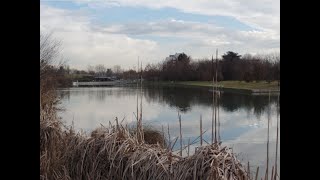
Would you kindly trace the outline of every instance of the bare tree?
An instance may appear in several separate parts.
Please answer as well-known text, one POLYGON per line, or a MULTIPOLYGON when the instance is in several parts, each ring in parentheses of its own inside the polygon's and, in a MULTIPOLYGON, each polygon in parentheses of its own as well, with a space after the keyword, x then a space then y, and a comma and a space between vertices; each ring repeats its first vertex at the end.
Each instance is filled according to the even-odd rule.
POLYGON ((87 68, 88 73, 91 74, 95 74, 95 67, 90 65, 88 65, 87 68))
POLYGON ((112 71, 117 75, 121 73, 122 72, 121 67, 120 65, 116 65, 114 66, 112 71))
POLYGON ((62 65, 63 63, 61 55, 60 57, 61 47, 61 42, 54 38, 53 39, 52 33, 46 33, 40 32, 40 79, 43 79, 45 75, 46 76, 49 71, 50 68, 53 67, 58 67, 62 65))
POLYGON ((40 108, 44 108, 48 105, 52 106, 53 103, 54 105, 57 101, 54 91, 57 86, 66 79, 63 78, 64 67, 63 69, 63 60, 60 55, 61 49, 61 42, 54 38, 53 39, 52 33, 46 33, 40 32, 40 108))
POLYGON ((106 71, 106 69, 104 65, 100 64, 95 66, 95 70, 98 75, 104 75, 106 71))

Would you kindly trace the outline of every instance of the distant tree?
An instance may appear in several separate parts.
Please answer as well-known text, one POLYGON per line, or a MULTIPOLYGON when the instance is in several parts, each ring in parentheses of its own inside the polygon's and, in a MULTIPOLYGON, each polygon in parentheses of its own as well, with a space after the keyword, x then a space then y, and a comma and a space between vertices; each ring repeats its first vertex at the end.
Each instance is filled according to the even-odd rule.
POLYGON ((92 75, 96 74, 95 73, 95 67, 90 65, 88 65, 87 68, 88 73, 92 75))
POLYGON ((98 75, 102 76, 105 75, 106 71, 106 69, 104 65, 100 64, 95 66, 95 71, 98 75))
POLYGON ((196 69, 198 75, 197 80, 206 81, 211 81, 212 79, 212 69, 211 71, 212 64, 211 60, 207 59, 206 59, 198 61, 195 65, 194 63, 193 65, 196 69))
POLYGON ((240 80, 241 78, 240 70, 241 72, 240 65, 240 57, 242 56, 237 53, 230 51, 229 51, 223 55, 222 56, 223 60, 222 69, 222 73, 225 80, 240 80))
POLYGON ((135 70, 131 69, 130 70, 124 71, 122 74, 122 78, 125 79, 132 79, 130 80, 135 79, 136 79, 137 75, 137 72, 135 70))
POLYGON ((222 56, 223 60, 228 61, 240 60, 241 55, 240 55, 237 53, 230 51, 229 51, 223 55, 222 56))
POLYGON ((278 86, 280 86, 280 53, 276 54, 275 57, 273 67, 273 75, 274 79, 278 81, 278 86))
POLYGON ((113 72, 117 75, 119 75, 120 74, 122 70, 121 71, 121 66, 120 65, 117 65, 113 66, 113 72))
POLYGON ((112 76, 113 73, 111 69, 109 67, 106 72, 107 77, 108 76, 112 76))
POLYGON ((159 70, 156 65, 151 64, 147 64, 145 68, 143 73, 143 77, 148 80, 153 80, 151 81, 159 80, 159 70))
POLYGON ((256 81, 266 80, 265 79, 266 75, 265 77, 266 72, 265 69, 264 64, 261 60, 257 60, 253 62, 253 76, 256 81))
POLYGON ((70 68, 68 64, 65 69, 66 69, 66 73, 69 74, 70 74, 70 68))
POLYGON ((187 54, 183 53, 178 56, 175 66, 176 74, 176 80, 186 80, 190 79, 191 81, 192 73, 190 65, 191 57, 186 55, 187 54))
POLYGON ((273 75, 274 74, 272 66, 273 66, 272 62, 271 62, 267 60, 267 61, 264 62, 264 68, 265 76, 265 80, 269 83, 271 83, 272 80, 274 80, 273 75))

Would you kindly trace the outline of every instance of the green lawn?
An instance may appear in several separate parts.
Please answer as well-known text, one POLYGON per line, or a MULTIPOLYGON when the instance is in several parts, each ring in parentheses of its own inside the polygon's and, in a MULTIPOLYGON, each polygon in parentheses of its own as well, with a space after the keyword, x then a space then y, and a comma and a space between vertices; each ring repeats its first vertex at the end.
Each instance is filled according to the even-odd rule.
MULTIPOLYGON (((272 81, 274 82, 269 83, 265 81, 255 82, 249 82, 249 83, 242 81, 222 81, 217 83, 220 85, 225 88, 240 89, 252 90, 255 89, 265 89, 278 90, 279 88, 277 84, 277 81, 272 81)), ((211 82, 207 81, 177 81, 179 82, 175 82, 175 84, 187 85, 202 86, 212 86, 212 80, 211 82)))

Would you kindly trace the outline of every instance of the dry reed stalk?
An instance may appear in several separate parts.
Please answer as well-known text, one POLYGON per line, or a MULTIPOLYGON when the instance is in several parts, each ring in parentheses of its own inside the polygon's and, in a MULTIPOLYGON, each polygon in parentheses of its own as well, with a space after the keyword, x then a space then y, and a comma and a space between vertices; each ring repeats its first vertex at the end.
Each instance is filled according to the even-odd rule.
POLYGON ((218 142, 217 141, 217 110, 216 105, 217 107, 216 101, 217 97, 216 96, 216 91, 214 94, 214 116, 215 114, 214 119, 214 126, 215 130, 214 131, 214 143, 218 142))
POLYGON ((269 91, 269 97, 268 112, 268 124, 267 139, 267 164, 266 171, 265 180, 268 180, 268 176, 269 162, 269 132, 270 116, 270 89, 269 91))
POLYGON ((202 115, 200 115, 200 145, 201 147, 203 143, 202 130, 202 115))
POLYGON ((214 95, 213 101, 214 100, 214 126, 215 130, 214 134, 215 132, 214 137, 214 143, 218 142, 217 141, 217 128, 216 130, 217 126, 217 106, 216 108, 217 104, 217 71, 218 71, 217 67, 217 63, 218 49, 216 51, 216 69, 215 73, 216 75, 216 79, 213 84, 214 84, 213 93, 214 91, 213 95, 214 95))
POLYGON ((180 156, 182 156, 182 134, 181 121, 181 116, 178 111, 179 126, 180 134, 180 156))
POLYGON ((255 180, 258 180, 259 168, 259 167, 258 165, 256 172, 255 180))
MULTIPOLYGON (((138 77, 137 79, 137 99, 136 104, 137 110, 136 115, 137 125, 136 129, 137 127, 136 134, 136 135, 139 140, 139 102, 138 104, 139 100, 139 96, 138 95, 139 95, 138 88, 139 84, 138 86, 138 77)), ((138 62, 137 73, 139 69, 139 55, 138 57, 138 62)))
POLYGON ((188 150, 187 151, 188 153, 187 154, 189 158, 190 154, 190 137, 188 140, 188 150))
POLYGON ((140 76, 140 118, 139 122, 141 135, 141 140, 144 140, 144 136, 142 122, 142 63, 141 61, 140 76))
POLYGON ((217 100, 218 106, 217 104, 218 112, 218 142, 221 142, 220 129, 220 113, 219 112, 220 110, 219 105, 220 107, 219 101, 220 103, 220 91, 218 88, 219 95, 217 100))
POLYGON ((173 142, 172 147, 170 147, 170 151, 172 151, 178 139, 178 137, 176 137, 173 142))
POLYGON ((214 137, 215 135, 214 139, 216 143, 217 141, 217 132, 216 127, 217 129, 217 103, 218 99, 217 95, 218 91, 218 48, 216 51, 216 79, 215 84, 216 82, 215 89, 215 104, 214 109, 215 107, 214 119, 215 125, 214 123, 215 132, 214 137))
MULTIPOLYGON (((214 76, 214 74, 212 73, 212 79, 213 77, 212 82, 212 94, 213 92, 212 97, 213 95, 212 104, 212 119, 211 123, 212 127, 211 126, 212 130, 211 135, 212 135, 211 138, 211 142, 213 145, 214 141, 214 117, 215 113, 214 108, 215 110, 214 103, 215 102, 214 97, 215 97, 214 92, 215 88, 214 90, 214 79, 215 81, 214 76)), ((213 54, 212 56, 212 70, 213 72, 213 54)))
POLYGON ((165 137, 164 128, 162 124, 162 131, 163 143, 163 147, 165 147, 165 137))
POLYGON ((168 134, 168 151, 172 150, 171 149, 171 140, 170 133, 169 124, 167 124, 168 134))
POLYGON ((248 165, 247 169, 248 167, 247 172, 249 178, 251 176, 250 171, 250 165, 248 160, 248 165))
POLYGON ((278 142, 279 136, 278 138, 279 132, 279 126, 278 128, 279 124, 279 109, 280 111, 279 106, 279 95, 278 93, 277 108, 277 127, 276 142, 276 150, 275 163, 275 167, 274 180, 276 180, 277 174, 277 165, 278 149, 278 142))

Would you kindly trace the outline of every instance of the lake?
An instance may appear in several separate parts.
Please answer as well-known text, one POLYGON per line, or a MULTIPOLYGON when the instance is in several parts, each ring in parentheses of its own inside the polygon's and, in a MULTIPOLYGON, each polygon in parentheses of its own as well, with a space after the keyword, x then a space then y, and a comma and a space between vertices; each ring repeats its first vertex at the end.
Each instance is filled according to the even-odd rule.
MULTIPOLYGON (((265 174, 267 152, 268 108, 270 107, 269 163, 273 165, 275 160, 276 138, 277 116, 277 102, 278 96, 271 96, 269 101, 269 95, 254 95, 242 94, 234 92, 222 92, 219 102, 220 137, 223 146, 227 146, 232 147, 238 158, 246 164, 250 161, 251 171, 255 172, 257 166, 260 166, 259 175, 265 174)), ((189 137, 191 142, 199 136, 199 126, 200 115, 202 116, 203 128, 206 132, 203 136, 205 141, 211 142, 212 95, 208 88, 175 86, 143 86, 142 91, 143 117, 143 124, 153 127, 161 131, 163 126, 167 135, 167 126, 169 124, 171 139, 179 136, 179 129, 178 112, 180 113, 182 124, 183 144, 187 145, 189 137)), ((107 126, 110 120, 113 124, 116 117, 126 123, 134 125, 136 121, 135 119, 137 99, 137 95, 141 91, 133 86, 131 87, 82 87, 64 89, 58 90, 61 97, 61 105, 65 110, 59 113, 63 121, 68 126, 73 123, 76 130, 82 130, 89 132, 101 126, 100 124, 107 126)), ((280 131, 279 134, 278 165, 278 173, 280 174, 280 131)), ((181 147, 178 140, 174 147, 175 151, 181 147)), ((198 142, 191 147, 192 151, 200 143, 198 142)), ((280 111, 279 113, 279 130, 280 128, 280 111)), ((268 170, 271 172, 271 165, 268 170)))

